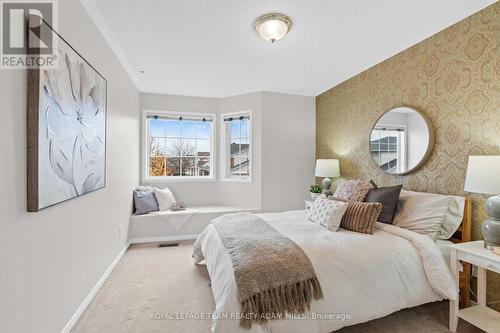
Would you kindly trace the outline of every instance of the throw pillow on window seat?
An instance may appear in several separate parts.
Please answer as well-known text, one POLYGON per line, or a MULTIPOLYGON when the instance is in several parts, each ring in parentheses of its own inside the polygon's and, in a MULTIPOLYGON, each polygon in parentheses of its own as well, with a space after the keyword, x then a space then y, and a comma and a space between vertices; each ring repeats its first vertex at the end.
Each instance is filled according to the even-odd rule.
POLYGON ((134 215, 141 215, 145 214, 159 210, 157 201, 154 192, 151 190, 145 189, 139 189, 134 190, 133 197, 135 210, 134 211, 134 215))
POLYGON ((171 210, 172 206, 176 203, 176 199, 171 191, 168 187, 161 189, 155 187, 153 190, 157 200, 159 208, 160 211, 169 210, 171 210))

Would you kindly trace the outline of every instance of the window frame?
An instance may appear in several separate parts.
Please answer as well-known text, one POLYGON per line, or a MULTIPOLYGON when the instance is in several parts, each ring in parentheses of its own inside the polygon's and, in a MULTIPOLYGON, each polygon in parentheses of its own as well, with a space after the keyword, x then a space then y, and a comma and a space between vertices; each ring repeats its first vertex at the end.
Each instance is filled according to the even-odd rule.
MULTIPOLYGON (((400 136, 398 136, 398 146, 402 149, 397 151, 398 155, 397 161, 398 159, 397 170, 394 171, 398 173, 402 172, 403 168, 407 168, 408 158, 408 141, 407 137, 408 129, 406 125, 398 125, 390 124, 392 125, 377 124, 372 130, 381 130, 398 131, 400 130, 403 134, 403 142, 400 142, 400 136)), ((392 173, 392 172, 386 169, 386 172, 392 173)), ((370 149, 371 151, 371 146, 370 149)))
POLYGON ((254 166, 253 157, 253 149, 254 151, 253 142, 253 115, 252 110, 242 110, 238 111, 234 111, 221 113, 219 123, 221 130, 220 145, 221 149, 220 160, 220 182, 226 182, 253 183, 254 166), (230 149, 227 145, 227 141, 228 135, 226 125, 224 121, 225 117, 238 117, 241 116, 249 116, 248 125, 249 125, 248 132, 248 140, 250 148, 248 152, 249 166, 249 176, 231 176, 229 170, 230 149))
POLYGON ((143 109, 142 116, 142 139, 141 148, 143 151, 141 160, 142 168, 142 182, 146 183, 165 182, 196 182, 203 181, 214 182, 216 179, 216 165, 215 161, 217 157, 216 152, 216 133, 217 113, 202 113, 198 112, 176 111, 157 110, 149 109, 143 109), (211 172, 209 176, 150 176, 149 173, 149 128, 148 115, 154 115, 152 114, 179 117, 203 117, 210 118, 212 124, 210 138, 211 142, 210 167, 211 172))

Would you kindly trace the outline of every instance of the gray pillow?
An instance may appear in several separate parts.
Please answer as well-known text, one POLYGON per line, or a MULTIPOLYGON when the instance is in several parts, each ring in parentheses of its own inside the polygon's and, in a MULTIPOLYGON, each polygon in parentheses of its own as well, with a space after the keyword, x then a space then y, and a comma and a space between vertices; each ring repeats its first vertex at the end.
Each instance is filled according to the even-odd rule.
POLYGON ((135 190, 133 195, 134 197, 135 214, 138 215, 146 214, 150 212, 158 211, 159 210, 157 201, 155 195, 153 191, 135 190))
POLYGON ((382 209, 380 214, 378 218, 378 221, 383 223, 392 224, 397 206, 400 194, 402 187, 402 185, 393 186, 389 187, 379 187, 372 181, 370 183, 374 187, 369 192, 365 199, 365 202, 378 202, 382 204, 382 209))

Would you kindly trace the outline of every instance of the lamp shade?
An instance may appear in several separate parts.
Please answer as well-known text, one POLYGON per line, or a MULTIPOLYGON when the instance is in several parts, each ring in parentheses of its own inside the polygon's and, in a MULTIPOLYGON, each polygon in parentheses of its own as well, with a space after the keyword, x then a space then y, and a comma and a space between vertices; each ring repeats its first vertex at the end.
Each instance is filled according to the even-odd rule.
POLYGON ((487 194, 500 194, 500 156, 469 156, 469 159, 464 190, 468 192, 487 194))
POLYGON ((316 163, 316 167, 315 176, 318 177, 339 177, 340 175, 339 160, 337 159, 318 159, 316 163))

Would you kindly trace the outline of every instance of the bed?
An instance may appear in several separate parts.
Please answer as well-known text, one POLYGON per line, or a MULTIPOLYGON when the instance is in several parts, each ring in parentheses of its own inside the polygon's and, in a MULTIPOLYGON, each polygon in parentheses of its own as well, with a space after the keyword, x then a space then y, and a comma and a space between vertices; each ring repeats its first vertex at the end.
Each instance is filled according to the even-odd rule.
MULTIPOLYGON (((210 224, 199 237, 200 246, 205 258, 216 306, 213 316, 212 332, 221 333, 307 332, 318 333, 332 332, 346 326, 353 325, 382 317, 402 309, 445 299, 458 299, 458 294, 453 277, 438 245, 430 237, 398 227, 377 222, 373 235, 367 235, 341 229, 337 232, 330 232, 321 226, 307 221, 306 211, 287 211, 289 212, 259 214, 258 216, 267 222, 274 228, 300 246, 310 259, 323 290, 324 298, 311 302, 311 309, 304 314, 289 317, 279 320, 270 320, 262 324, 254 325, 249 329, 241 329, 239 320, 240 304, 231 259, 214 226, 210 224)), ((471 208, 470 200, 466 200, 462 224, 450 241, 457 242, 470 240, 471 208)), ((464 267, 460 280, 470 276, 470 268, 464 267)), ((467 292, 468 280, 463 280, 460 285, 467 292)))

